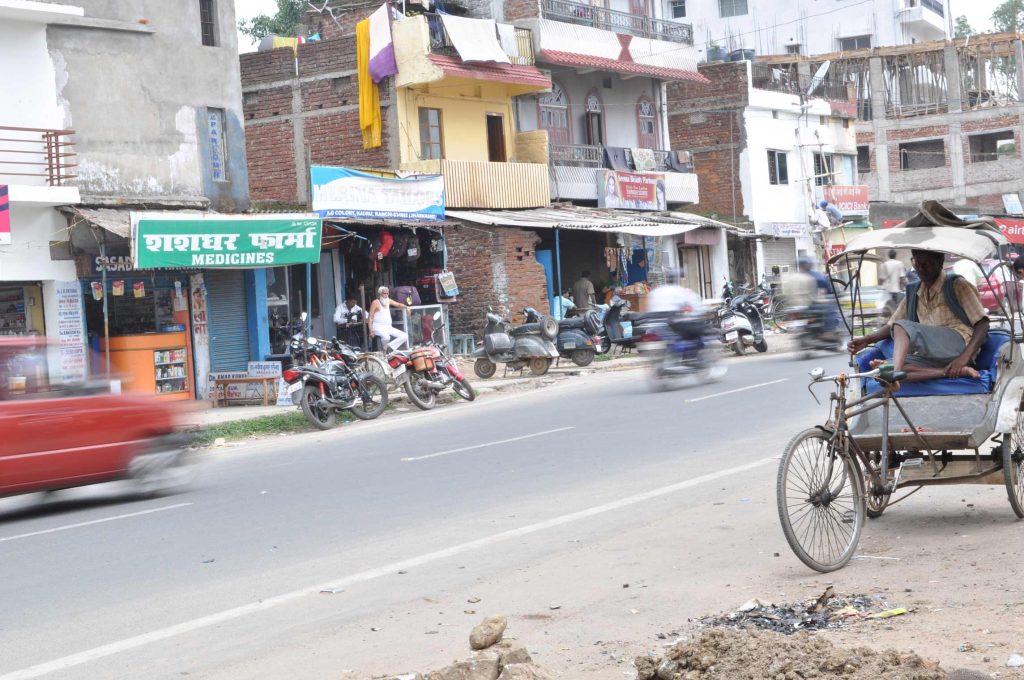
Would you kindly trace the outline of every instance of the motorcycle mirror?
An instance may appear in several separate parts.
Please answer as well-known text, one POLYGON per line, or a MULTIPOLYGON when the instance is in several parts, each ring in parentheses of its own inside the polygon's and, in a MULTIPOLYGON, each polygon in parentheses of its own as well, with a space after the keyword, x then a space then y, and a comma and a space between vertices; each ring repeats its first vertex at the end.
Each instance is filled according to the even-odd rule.
POLYGON ((432 316, 433 320, 437 321, 441 319, 442 315, 440 311, 436 311, 432 316))
POLYGON ((307 314, 304 310, 300 315, 300 321, 305 322, 307 318, 307 314))
POLYGON ((821 378, 825 372, 823 367, 817 367, 810 371, 809 375, 816 380, 821 378))
POLYGON ((318 342, 316 338, 312 337, 311 337, 307 339, 307 343, 312 346, 317 344, 318 342))

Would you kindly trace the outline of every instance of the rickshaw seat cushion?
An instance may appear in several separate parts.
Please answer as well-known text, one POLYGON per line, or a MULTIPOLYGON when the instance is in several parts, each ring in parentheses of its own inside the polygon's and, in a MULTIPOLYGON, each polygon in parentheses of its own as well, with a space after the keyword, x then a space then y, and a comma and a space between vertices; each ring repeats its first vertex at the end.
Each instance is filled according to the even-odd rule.
MULTIPOLYGON (((981 375, 978 379, 964 378, 947 378, 911 383, 904 383, 897 394, 900 397, 951 395, 958 394, 983 394, 991 391, 997 378, 999 350, 1010 340, 1009 333, 991 330, 975 361, 975 366, 981 375)), ((893 344, 891 340, 885 340, 857 354, 856 358, 860 371, 870 370, 870 362, 876 359, 884 359, 888 360, 892 358, 893 344)), ((864 387, 869 392, 882 388, 876 380, 870 379, 864 387)))

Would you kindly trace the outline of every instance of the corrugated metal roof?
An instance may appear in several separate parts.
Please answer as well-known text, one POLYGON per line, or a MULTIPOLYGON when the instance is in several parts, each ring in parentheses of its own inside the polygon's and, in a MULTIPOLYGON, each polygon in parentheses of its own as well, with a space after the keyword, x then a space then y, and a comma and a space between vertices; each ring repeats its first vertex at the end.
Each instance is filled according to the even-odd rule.
POLYGON ((446 216, 476 223, 497 226, 615 232, 646 236, 669 236, 684 233, 698 228, 712 226, 729 227, 723 223, 707 224, 715 221, 694 216, 699 219, 682 219, 666 213, 652 213, 648 214, 628 211, 572 206, 523 210, 448 210, 446 216))

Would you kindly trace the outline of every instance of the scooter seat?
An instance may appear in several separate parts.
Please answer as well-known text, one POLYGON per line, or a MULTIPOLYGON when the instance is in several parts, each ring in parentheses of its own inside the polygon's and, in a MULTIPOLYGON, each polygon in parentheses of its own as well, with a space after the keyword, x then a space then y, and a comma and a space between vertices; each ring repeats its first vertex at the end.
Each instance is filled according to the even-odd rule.
POLYGON ((541 332, 541 323, 528 323, 512 328, 508 333, 513 337, 518 337, 526 335, 539 335, 541 332))
POLYGON ((559 330, 583 329, 585 325, 585 317, 571 317, 559 321, 559 330))

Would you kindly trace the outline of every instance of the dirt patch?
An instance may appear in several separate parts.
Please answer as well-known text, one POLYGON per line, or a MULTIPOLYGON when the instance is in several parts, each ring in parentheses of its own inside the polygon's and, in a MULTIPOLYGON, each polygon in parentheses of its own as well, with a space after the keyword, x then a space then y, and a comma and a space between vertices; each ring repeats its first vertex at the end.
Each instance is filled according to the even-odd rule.
POLYGON ((840 649, 824 638, 805 632, 788 635, 764 631, 739 631, 723 629, 713 629, 704 632, 693 642, 677 644, 661 657, 644 656, 635 659, 639 680, 800 680, 812 678, 842 678, 846 680, 941 680, 948 677, 936 662, 925 660, 915 654, 887 650, 879 652, 863 647, 840 649))

